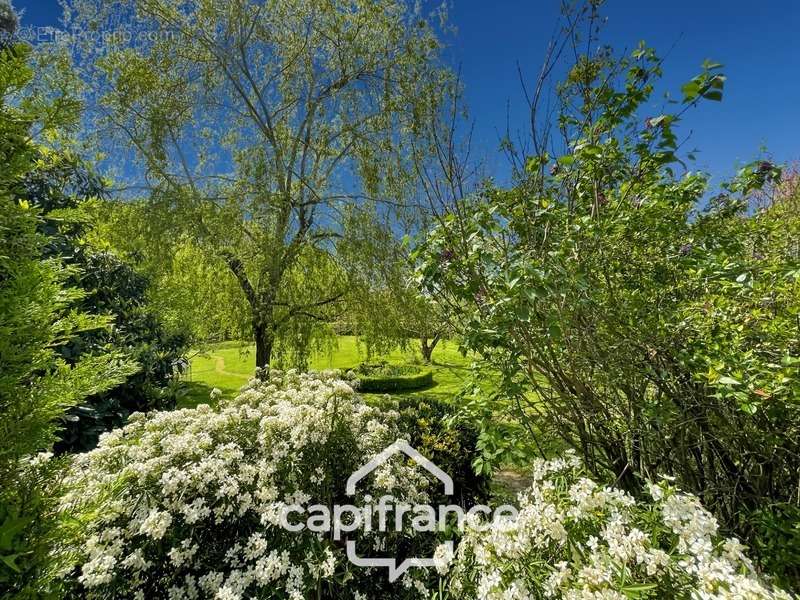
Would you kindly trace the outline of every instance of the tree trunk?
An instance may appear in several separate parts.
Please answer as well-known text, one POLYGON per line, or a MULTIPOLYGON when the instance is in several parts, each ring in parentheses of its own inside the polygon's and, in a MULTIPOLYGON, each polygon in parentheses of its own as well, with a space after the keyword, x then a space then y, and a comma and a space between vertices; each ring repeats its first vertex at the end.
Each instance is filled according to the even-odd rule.
POLYGON ((430 364, 432 361, 432 354, 436 346, 441 339, 438 334, 429 342, 427 337, 420 338, 421 344, 421 351, 423 360, 426 364, 430 364))
POLYGON ((261 369, 269 366, 275 338, 274 323, 271 303, 269 301, 270 297, 259 294, 253 286, 246 272, 245 266, 241 260, 230 252, 224 251, 221 255, 237 279, 246 297, 251 308, 253 321, 253 329, 256 345, 256 368, 261 369))
POLYGON ((261 325, 254 326, 254 332, 256 344, 256 367, 260 368, 269 367, 274 341, 274 333, 269 326, 261 325))

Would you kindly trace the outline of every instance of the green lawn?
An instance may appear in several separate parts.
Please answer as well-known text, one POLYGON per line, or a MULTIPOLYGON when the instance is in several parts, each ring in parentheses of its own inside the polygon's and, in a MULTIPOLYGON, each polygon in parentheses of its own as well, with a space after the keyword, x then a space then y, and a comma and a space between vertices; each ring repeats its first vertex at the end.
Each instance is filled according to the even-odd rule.
MULTIPOLYGON (((191 370, 186 379, 187 393, 179 403, 179 408, 192 407, 200 403, 210 403, 209 395, 212 388, 219 388, 225 397, 232 397, 252 376, 255 369, 255 348, 253 344, 243 344, 236 342, 225 342, 196 353, 191 359, 191 370)), ((434 385, 418 392, 405 392, 404 395, 421 394, 449 399, 459 392, 468 375, 470 360, 459 353, 455 344, 450 342, 441 342, 434 352, 432 365, 434 385)), ((352 368, 367 359, 364 349, 359 347, 354 336, 341 336, 338 340, 338 348, 332 353, 319 354, 312 357, 310 368, 315 370, 352 368)), ((396 350, 387 356, 377 357, 371 360, 384 359, 394 364, 420 364, 419 354, 413 351, 404 352, 396 350)))

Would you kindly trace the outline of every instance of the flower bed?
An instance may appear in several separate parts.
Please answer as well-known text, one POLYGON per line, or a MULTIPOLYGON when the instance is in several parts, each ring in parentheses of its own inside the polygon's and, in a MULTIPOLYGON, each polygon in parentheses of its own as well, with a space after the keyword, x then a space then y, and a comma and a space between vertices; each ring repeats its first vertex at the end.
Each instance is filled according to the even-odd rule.
MULTIPOLYGON (((486 524, 468 519, 455 554, 434 534, 360 532, 353 536, 363 557, 376 551, 385 556, 433 556, 437 569, 411 569, 397 582, 389 583, 384 570, 364 569, 349 564, 341 543, 308 530, 288 531, 278 525, 281 510, 291 505, 363 503, 387 494, 405 504, 430 503, 437 493, 423 473, 404 460, 388 461, 365 478, 355 496, 344 496, 342 486, 347 477, 398 437, 403 421, 419 424, 434 414, 417 411, 404 417, 402 407, 380 409, 366 405, 347 383, 330 374, 302 375, 272 371, 268 381, 252 380, 236 399, 224 402, 215 410, 208 407, 135 415, 128 426, 104 435, 97 449, 76 458, 66 482, 71 489, 61 508, 82 525, 83 545, 68 549, 78 556, 75 597, 192 600, 201 598, 298 600, 320 596, 333 600, 379 598, 406 600, 428 598, 439 583, 438 600, 527 600, 535 598, 711 598, 787 599, 791 596, 773 588, 756 574, 737 540, 720 536, 715 518, 693 497, 664 482, 650 486, 650 500, 636 500, 626 493, 588 480, 575 456, 535 464, 533 487, 520 495, 519 516, 486 524)), ((444 440, 430 439, 435 448, 444 440)))

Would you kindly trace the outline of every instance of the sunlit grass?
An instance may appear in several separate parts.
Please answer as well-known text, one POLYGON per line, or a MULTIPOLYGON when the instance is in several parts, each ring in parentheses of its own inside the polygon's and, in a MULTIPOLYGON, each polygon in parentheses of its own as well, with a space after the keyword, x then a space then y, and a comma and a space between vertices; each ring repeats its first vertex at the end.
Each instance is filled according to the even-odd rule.
MULTIPOLYGON (((187 394, 179 402, 180 409, 210 402, 209 394, 214 387, 223 391, 223 397, 232 397, 253 375, 255 368, 255 344, 231 342, 224 342, 197 352, 191 360, 191 370, 186 379, 187 394)), ((434 385, 418 392, 403 392, 405 396, 423 395, 436 397, 446 400, 452 399, 462 388, 467 379, 471 360, 461 355, 455 343, 444 341, 439 344, 433 354, 433 363, 429 368, 433 370, 434 385)), ((316 370, 353 368, 367 359, 365 348, 359 345, 354 336, 339 336, 338 346, 333 352, 315 354, 311 359, 310 368, 316 370)), ((369 359, 382 360, 398 365, 421 364, 419 353, 412 349, 406 351, 398 349, 386 355, 369 359)))

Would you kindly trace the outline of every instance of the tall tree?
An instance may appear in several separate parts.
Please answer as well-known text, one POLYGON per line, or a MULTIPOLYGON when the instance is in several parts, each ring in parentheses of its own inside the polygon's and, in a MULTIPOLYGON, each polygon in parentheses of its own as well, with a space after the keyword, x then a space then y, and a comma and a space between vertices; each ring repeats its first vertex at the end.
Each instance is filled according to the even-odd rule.
POLYGON ((382 215, 403 209, 402 180, 409 171, 404 140, 414 134, 423 115, 433 110, 451 78, 438 59, 440 47, 436 31, 445 18, 441 9, 428 15, 408 0, 357 0, 345 3, 337 0, 205 0, 189 4, 175 0, 66 0, 68 23, 75 28, 102 32, 103 45, 84 36, 80 52, 102 136, 120 158, 122 147, 130 148, 134 162, 120 171, 119 178, 147 189, 148 199, 170 218, 152 224, 152 229, 189 232, 210 260, 223 262, 234 276, 250 308, 248 316, 257 348, 257 366, 269 365, 275 348, 302 353, 347 294, 348 286, 336 247, 348 235, 343 216, 350 209, 382 215))

